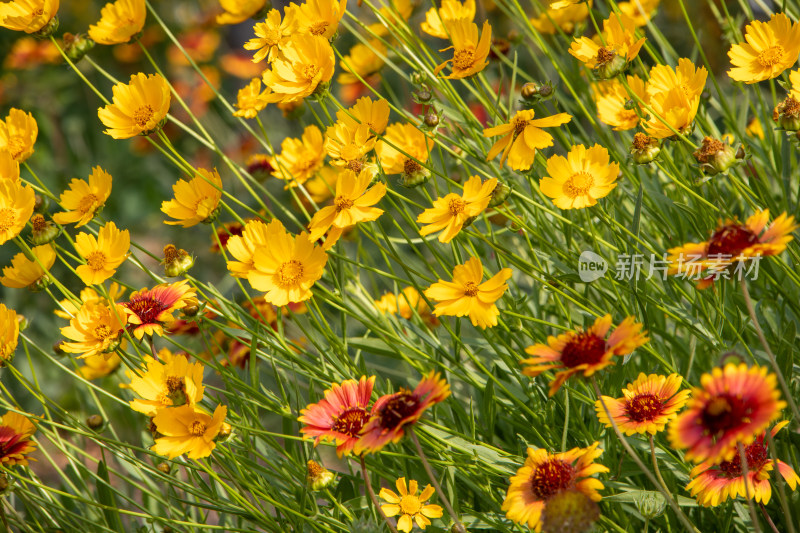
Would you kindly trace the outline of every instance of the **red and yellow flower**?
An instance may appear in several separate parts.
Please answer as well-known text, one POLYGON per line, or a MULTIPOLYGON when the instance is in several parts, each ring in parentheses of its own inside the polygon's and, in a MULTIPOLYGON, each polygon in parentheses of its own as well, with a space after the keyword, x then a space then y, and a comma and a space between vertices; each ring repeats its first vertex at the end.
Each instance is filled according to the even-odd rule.
POLYGON ((29 460, 34 460, 27 456, 36 449, 36 444, 31 437, 36 431, 36 427, 26 416, 13 412, 8 411, 0 420, 0 463, 3 467, 7 467, 17 465, 27 466, 29 460))
POLYGON ((690 394, 690 390, 679 390, 682 382, 681 376, 677 374, 666 376, 640 373, 637 379, 622 390, 623 397, 616 399, 606 396, 596 402, 595 407, 599 421, 607 427, 613 427, 603 405, 604 404, 619 429, 627 435, 648 433, 652 435, 664 430, 667 424, 677 416, 677 412, 684 406, 690 394))
POLYGON ((170 284, 161 284, 149 289, 145 288, 132 294, 128 302, 123 304, 128 315, 127 322, 132 334, 139 340, 145 335, 163 335, 165 326, 174 321, 173 312, 183 308, 196 300, 195 290, 189 285, 187 279, 170 284))

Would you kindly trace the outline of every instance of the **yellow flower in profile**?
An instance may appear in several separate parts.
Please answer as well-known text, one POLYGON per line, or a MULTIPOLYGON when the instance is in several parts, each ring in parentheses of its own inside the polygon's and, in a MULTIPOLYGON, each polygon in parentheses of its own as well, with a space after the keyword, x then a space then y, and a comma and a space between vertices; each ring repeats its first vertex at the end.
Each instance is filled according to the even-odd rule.
POLYGON ((319 36, 329 40, 334 36, 338 28, 339 22, 345 12, 346 8, 347 0, 307 0, 302 4, 295 7, 295 18, 298 32, 309 33, 315 36, 319 36))
POLYGON ((158 129, 165 119, 170 107, 170 90, 168 82, 159 74, 146 75, 142 73, 132 75, 129 84, 119 83, 112 88, 114 102, 98 110, 98 117, 108 129, 103 132, 116 139, 125 139, 140 135, 148 135, 158 129))
POLYGON ((661 0, 631 0, 624 2, 618 2, 617 6, 620 12, 632 18, 637 27, 645 26, 653 17, 658 6, 661 0))
POLYGON ((790 96, 796 100, 800 100, 800 69, 792 71, 789 75, 790 89, 789 97, 790 96))
POLYGON ((484 22, 479 37, 478 26, 470 20, 462 19, 457 19, 448 24, 447 29, 449 33, 453 51, 453 58, 437 66, 433 73, 438 75, 450 62, 451 66, 451 74, 443 78, 450 79, 462 79, 482 71, 488 63, 488 56, 491 44, 492 29, 488 21, 484 22))
POLYGON ((16 161, 7 147, 4 148, 0 147, 0 181, 7 180, 18 182, 20 178, 20 171, 19 162, 16 161))
POLYGON ((27 466, 29 460, 34 460, 36 459, 26 457, 38 446, 30 437, 36 432, 36 426, 25 416, 21 414, 9 411, 0 418, 0 435, 2 435, 2 446, 0 446, 0 464, 4 467, 8 467, 16 465, 27 466))
POLYGON ((280 12, 276 9, 272 9, 268 12, 264 22, 256 23, 253 28, 256 37, 250 40, 242 46, 247 50, 256 51, 252 61, 257 63, 265 59, 270 63, 275 57, 274 52, 279 51, 288 40, 291 35, 296 29, 296 25, 294 19, 295 9, 288 7, 285 10, 283 21, 280 12))
POLYGON ((320 247, 313 244, 306 232, 295 236, 286 232, 281 222, 276 219, 266 226, 266 234, 268 246, 256 248, 253 255, 254 269, 249 272, 247 278, 253 288, 265 292, 264 300, 274 305, 279 306, 305 301, 312 296, 311 288, 322 275, 328 258, 327 253, 320 247))
POLYGON ((569 6, 558 9, 552 8, 552 5, 537 17, 530 19, 531 24, 539 33, 552 35, 555 34, 560 30, 570 35, 575 29, 576 25, 587 19, 589 14, 589 9, 592 5, 592 1, 588 2, 569 6))
POLYGON ((371 132, 378 135, 382 134, 385 130, 388 124, 390 109, 388 103, 385 99, 381 99, 374 101, 368 97, 363 97, 358 99, 355 105, 346 110, 340 110, 336 112, 337 121, 343 123, 353 130, 362 124, 369 126, 371 132))
POLYGON ((97 239, 92 235, 82 232, 75 237, 75 249, 80 256, 86 260, 86 264, 80 265, 76 268, 76 273, 87 286, 101 283, 115 274, 117 268, 127 259, 130 246, 130 234, 127 229, 120 231, 113 222, 109 222, 99 229, 97 239))
POLYGON ((34 189, 29 185, 23 185, 20 181, 0 180, 0 245, 16 237, 23 229, 33 213, 35 198, 34 189))
POLYGON ((97 355, 103 355, 106 359, 116 350, 122 340, 123 331, 127 321, 127 314, 123 305, 110 303, 105 298, 83 303, 77 313, 70 320, 70 325, 60 329, 61 334, 72 342, 61 342, 61 348, 68 353, 82 354, 78 357, 85 358, 97 355))
POLYGON ((115 353, 105 355, 93 355, 81 360, 83 365, 78 368, 79 374, 85 379, 90 381, 104 377, 109 375, 119 368, 122 361, 119 355, 115 353))
POLYGON ((257 248, 268 246, 268 239, 267 224, 259 220, 251 220, 246 223, 244 227, 241 235, 235 235, 230 237, 226 244, 226 249, 236 260, 231 260, 227 261, 227 267, 233 277, 247 278, 250 272, 255 270, 254 261, 254 255, 257 248))
POLYGON ((373 207, 386 193, 386 186, 382 183, 377 183, 372 187, 368 189, 374 175, 370 170, 365 170, 358 174, 350 170, 344 170, 339 175, 336 186, 334 205, 324 207, 314 214, 309 224, 309 240, 313 242, 328 233, 323 249, 329 249, 339 238, 344 230, 360 222, 374 221, 383 213, 382 209, 373 207))
POLYGON ((319 85, 329 82, 334 73, 335 59, 333 49, 330 44, 325 38, 306 33, 295 33, 288 41, 270 65, 271 68, 263 72, 263 82, 271 91, 269 98, 270 102, 292 103, 309 96, 316 91, 319 85))
POLYGON ((204 393, 203 378, 204 366, 201 362, 190 363, 187 356, 183 354, 174 354, 167 349, 162 349, 158 354, 158 360, 148 355, 144 357, 144 365, 137 374, 130 370, 125 373, 131 382, 122 386, 132 391, 140 397, 129 402, 132 409, 150 417, 155 416, 159 408, 186 405, 194 405, 202 399, 204 393))
POLYGON ((0 3, 0 26, 15 31, 23 31, 30 34, 42 30, 55 17, 59 7, 59 0, 13 0, 9 2, 0 3))
POLYGON ((453 282, 448 282, 441 279, 426 290, 424 294, 431 300, 438 302, 432 312, 437 316, 469 316, 472 324, 483 329, 497 325, 497 319, 499 311, 495 303, 509 287, 505 282, 512 276, 512 269, 504 268, 494 276, 482 283, 484 271, 481 262, 478 258, 471 258, 464 264, 455 266, 453 273, 453 282))
POLYGON ((7 149, 11 156, 17 163, 21 163, 28 159, 34 152, 34 147, 38 134, 38 126, 36 121, 31 114, 16 108, 12 108, 4 121, 0 121, 0 148, 7 149))
POLYGON ((338 83, 345 85, 358 83, 379 72, 383 67, 385 63, 384 59, 387 54, 387 49, 385 45, 377 39, 373 39, 368 44, 358 43, 352 47, 347 55, 343 57, 340 64, 342 71, 337 78, 338 83))
POLYGON ((106 4, 101 10, 101 18, 96 25, 90 25, 88 32, 90 38, 99 44, 112 45, 126 43, 143 29, 146 16, 145 0, 116 0, 112 3, 106 4))
POLYGON ((215 440, 219 435, 227 414, 227 408, 223 405, 218 405, 214 412, 212 417, 194 405, 185 405, 178 407, 167 407, 158 410, 153 420, 157 432, 162 436, 156 439, 154 444, 151 448, 154 452, 172 459, 185 453, 189 459, 197 459, 208 457, 216 446, 215 440))
POLYGON ((556 154, 547 160, 547 176, 541 179, 540 186, 542 193, 551 198, 556 206, 562 209, 579 209, 595 205, 598 199, 606 196, 617 186, 616 182, 620 169, 619 164, 610 162, 608 151, 603 147, 597 144, 587 150, 584 145, 575 145, 571 149, 566 158, 556 154))
POLYGON ((398 315, 407 320, 411 320, 415 311, 426 324, 433 327, 439 326, 440 322, 436 317, 432 315, 431 309, 426 301, 418 291, 413 286, 406 286, 400 293, 396 294, 390 292, 385 294, 378 300, 374 302, 377 309, 383 313, 387 313, 398 315))
POLYGON ((310 125, 305 128, 301 138, 285 138, 281 144, 281 153, 270 160, 273 170, 272 175, 287 182, 286 188, 295 187, 306 182, 310 178, 322 167, 326 154, 323 136, 319 128, 314 125, 310 125))
POLYGON ((476 10, 475 0, 465 0, 463 3, 458 0, 443 0, 438 9, 436 7, 432 8, 426 12, 426 20, 421 23, 420 27, 423 32, 429 35, 443 39, 449 38, 446 28, 447 25, 459 19, 463 19, 472 22, 475 16, 476 10))
POLYGON ((745 37, 746 43, 733 44, 728 53, 733 68, 728 71, 729 77, 736 81, 741 81, 750 84, 778 77, 782 73, 795 65, 800 54, 800 23, 794 23, 783 13, 774 13, 768 22, 753 21, 745 28, 745 37))
POLYGON ((19 329, 19 324, 15 310, 6 307, 4 304, 0 303, 0 366, 4 366, 4 364, 12 359, 18 343, 19 329))
POLYGON ((327 153, 332 159, 331 163, 336 166, 344 167, 358 173, 364 168, 366 156, 375 147, 376 137, 371 134, 369 126, 365 124, 353 128, 342 122, 338 122, 327 129, 326 134, 325 146, 327 153))
POLYGON ((575 38, 568 52, 589 68, 597 71, 598 75, 604 78, 612 78, 624 69, 626 65, 636 57, 645 41, 645 37, 637 39, 635 35, 636 27, 633 19, 625 15, 612 13, 603 23, 603 30, 600 43, 586 37, 575 38))
MULTIPOLYGON (((592 96, 597 106, 598 112, 598 119, 602 122, 613 127, 617 131, 623 131, 636 128, 641 118, 637 112, 639 104, 630 96, 625 87, 619 80, 614 79, 592 84, 592 96), (626 104, 633 100, 634 108, 628 109, 626 104)), ((648 98, 645 88, 645 82, 637 76, 626 76, 628 85, 635 96, 647 104, 648 98)))
POLYGON ((261 80, 258 78, 253 78, 248 85, 238 91, 236 107, 239 109, 232 114, 235 116, 251 119, 256 117, 259 111, 263 110, 268 105, 267 92, 261 92, 261 80))
POLYGON ((448 243, 458 234, 467 220, 476 217, 486 209, 497 184, 497 178, 492 178, 483 183, 478 175, 469 178, 463 188, 463 194, 451 193, 434 201, 432 208, 427 209, 417 217, 417 222, 426 225, 420 228, 419 234, 425 236, 438 231, 442 231, 438 238, 441 243, 448 243))
POLYGON ((229 25, 241 23, 247 19, 255 16, 263 9, 266 4, 267 0, 218 0, 224 12, 216 16, 216 24, 225 25, 229 25))
POLYGON ((430 518, 441 518, 444 512, 441 506, 424 503, 434 494, 435 490, 433 486, 427 485, 421 494, 417 495, 418 485, 417 480, 410 480, 407 487, 405 477, 400 477, 396 482, 397 493, 385 488, 381 488, 379 497, 389 503, 381 505, 382 512, 388 517, 400 516, 397 521, 397 530, 407 533, 412 531, 414 522, 423 530, 431 523, 430 518))
POLYGON ((50 282, 49 271, 55 262, 56 256, 55 249, 51 245, 47 244, 32 248, 34 259, 28 259, 25 253, 20 252, 12 258, 11 267, 3 267, 3 275, 0 279, 0 284, 12 288, 28 288, 32 290, 39 290, 50 282))
POLYGON ((76 228, 89 223, 102 209, 111 192, 112 184, 112 176, 98 166, 93 168, 92 173, 89 177, 88 184, 85 180, 77 179, 72 179, 68 190, 62 193, 60 197, 60 204, 67 211, 53 214, 53 220, 57 223, 62 225, 74 223, 76 228))
POLYGON ((181 179, 173 186, 174 199, 162 202, 161 211, 175 220, 165 221, 166 224, 173 225, 179 224, 185 228, 191 227, 199 223, 209 223, 216 218, 222 193, 222 181, 217 171, 199 168, 194 178, 189 181, 181 179))
POLYGON ((516 113, 509 123, 482 130, 484 137, 491 137, 502 135, 502 138, 495 142, 487 155, 487 161, 492 160, 502 152, 501 165, 507 160, 511 169, 524 171, 530 169, 535 157, 535 150, 545 148, 553 145, 553 137, 541 129, 545 127, 555 127, 568 123, 572 118, 569 114, 563 113, 540 119, 534 119, 534 110, 521 110, 516 113))
POLYGON ((376 144, 375 151, 380 162, 383 172, 388 175, 404 173, 410 175, 416 172, 422 171, 422 164, 426 163, 434 143, 433 139, 428 136, 411 123, 393 123, 387 127, 384 137, 376 144))
POLYGON ((708 73, 704 67, 696 68, 692 61, 685 58, 681 58, 676 69, 666 65, 656 65, 651 68, 646 87, 650 105, 653 111, 649 113, 650 117, 644 126, 646 131, 649 135, 658 139, 675 136, 675 131, 685 134, 690 132, 699 107, 700 97, 704 89, 708 73))

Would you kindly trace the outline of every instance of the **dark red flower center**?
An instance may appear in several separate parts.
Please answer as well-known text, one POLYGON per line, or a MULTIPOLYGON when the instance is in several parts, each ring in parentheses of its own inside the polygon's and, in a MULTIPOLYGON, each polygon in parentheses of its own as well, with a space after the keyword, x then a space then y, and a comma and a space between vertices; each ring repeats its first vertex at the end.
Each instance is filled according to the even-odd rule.
POLYGON ((133 297, 129 302, 123 304, 129 309, 134 312, 141 321, 142 324, 149 324, 156 323, 159 315, 169 307, 166 304, 158 300, 147 295, 133 297))
POLYGON ((561 361, 567 368, 572 368, 582 364, 595 364, 601 361, 606 351, 606 343, 604 339, 593 333, 586 332, 582 332, 575 335, 565 346, 562 351, 561 361))
POLYGON ((754 244, 758 243, 758 236, 747 228, 737 223, 728 223, 713 234, 709 241, 707 255, 728 255, 735 258, 744 250, 754 244))
POLYGON ((710 398, 700 414, 701 421, 705 431, 705 433, 713 437, 718 437, 730 430, 748 421, 752 408, 742 398, 727 394, 722 394, 717 396, 710 398))
POLYGON ((417 411, 419 404, 419 399, 409 391, 402 391, 397 393, 382 406, 379 414, 382 427, 388 429, 396 428, 402 421, 412 415, 417 411))
POLYGON ((331 427, 332 430, 352 437, 357 437, 363 426, 369 418, 369 414, 366 409, 359 407, 350 407, 345 410, 335 418, 331 427))
MULTIPOLYGON (((745 455, 747 462, 747 467, 750 472, 754 472, 760 470, 767 463, 769 459, 767 447, 763 443, 757 441, 745 447, 745 455)), ((719 469, 729 478, 735 478, 741 476, 743 472, 742 469, 741 458, 738 452, 731 461, 724 461, 719 465, 719 469)))
POLYGON ((568 489, 572 486, 575 476, 575 469, 571 464, 557 459, 553 459, 534 468, 530 479, 531 487, 531 491, 536 498, 540 500, 545 500, 558 493, 568 489))
POLYGON ((627 404, 626 409, 628 415, 630 419, 636 422, 641 422, 653 420, 660 415, 663 408, 663 401, 654 395, 650 394, 640 394, 631 399, 627 404))
POLYGON ((20 453, 25 447, 27 441, 22 440, 22 435, 18 433, 12 428, 8 426, 0 426, 0 458, 4 458, 14 454, 20 453))

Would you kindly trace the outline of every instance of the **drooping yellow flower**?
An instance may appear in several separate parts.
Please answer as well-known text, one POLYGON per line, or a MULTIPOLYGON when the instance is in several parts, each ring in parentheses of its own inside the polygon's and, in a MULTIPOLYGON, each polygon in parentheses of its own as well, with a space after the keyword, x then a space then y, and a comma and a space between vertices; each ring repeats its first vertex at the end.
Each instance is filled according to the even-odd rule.
POLYGON ((397 521, 397 530, 407 533, 412 531, 414 522, 423 530, 431 523, 430 518, 439 518, 444 514, 441 506, 424 503, 435 493, 434 486, 427 485, 421 494, 417 495, 418 485, 417 480, 410 480, 407 487, 405 477, 400 477, 396 482, 397 493, 385 488, 380 489, 379 497, 389 503, 381 505, 382 512, 388 517, 392 517, 400 515, 397 521))
POLYGON ((288 6, 285 10, 284 16, 282 21, 281 13, 276 9, 272 9, 268 12, 265 21, 254 24, 253 29, 256 36, 243 45, 246 50, 256 51, 252 61, 257 63, 265 59, 269 62, 273 61, 278 51, 285 45, 292 33, 296 30, 296 26, 294 16, 296 10, 288 6))
POLYGON ((432 327, 437 327, 440 323, 436 317, 432 315, 431 309, 426 301, 418 291, 413 286, 407 286, 397 294, 391 293, 386 293, 378 300, 374 302, 377 309, 384 313, 388 313, 398 315, 407 320, 411 320, 415 311, 426 324, 432 327))
POLYGON ((326 134, 325 148, 332 160, 332 164, 340 167, 344 167, 358 173, 364 168, 366 156, 375 147, 376 137, 371 134, 369 126, 365 124, 353 128, 342 122, 338 122, 327 129, 326 134))
POLYGON ((18 343, 19 329, 19 324, 15 310, 6 307, 4 304, 0 303, 0 366, 4 366, 4 364, 12 359, 18 343))
POLYGON ((19 181, 20 175, 20 171, 19 162, 14 159, 8 147, 4 148, 0 147, 0 181, 4 180, 8 180, 16 182, 19 181))
POLYGON ((266 247, 268 243, 268 239, 267 224, 259 220, 251 220, 246 223, 240 235, 231 236, 226 243, 226 250, 237 260, 233 261, 227 261, 227 267, 233 277, 247 278, 250 272, 255 269, 254 262, 254 254, 256 249, 262 247, 266 247))
POLYGON ((507 160, 511 169, 525 171, 530 169, 535 157, 535 150, 545 148, 553 145, 553 137, 541 129, 545 127, 555 127, 568 123, 572 118, 569 114, 563 113, 539 119, 534 119, 534 110, 521 110, 516 113, 509 123, 482 130, 485 137, 503 136, 491 148, 487 156, 487 161, 492 160, 502 152, 501 165, 507 160))
MULTIPOLYGON (((623 84, 616 79, 599 82, 592 85, 592 96, 597 106, 599 120, 604 123, 613 126, 614 130, 621 131, 632 129, 638 125, 640 118, 637 112, 639 105, 629 94, 623 84), (633 101, 633 107, 628 109, 628 101, 633 101)), ((626 76, 628 85, 635 96, 647 104, 648 98, 645 88, 645 82, 637 76, 626 76)))
POLYGON ((156 439, 154 445, 150 448, 157 454, 166 456, 171 459, 184 454, 191 459, 197 459, 208 457, 216 446, 215 440, 219 434, 227 414, 227 408, 223 405, 218 405, 214 412, 212 417, 194 405, 184 405, 179 407, 167 407, 158 410, 153 420, 155 426, 158 433, 163 436, 156 439))
POLYGON ((588 16, 592 1, 589 2, 563 7, 559 9, 555 9, 551 6, 537 17, 530 20, 532 26, 540 33, 553 35, 557 33, 559 29, 565 33, 570 34, 575 30, 576 25, 584 21, 588 16))
POLYGON ((437 302, 433 312, 437 316, 469 316, 472 324, 483 329, 497 325, 497 319, 499 311, 495 303, 509 287, 505 282, 512 276, 512 269, 504 268, 485 282, 481 283, 484 273, 483 266, 478 258, 471 258, 464 264, 455 266, 453 273, 453 282, 440 280, 427 289, 424 294, 430 299, 437 302))
POLYGON ((0 3, 0 26, 15 31, 23 31, 30 34, 41 30, 50 23, 51 19, 55 17, 59 7, 59 0, 13 0, 10 2, 0 3))
POLYGON ((295 8, 295 18, 298 31, 325 38, 329 40, 335 35, 340 20, 344 14, 346 8, 347 0, 307 0, 295 8))
POLYGON ((197 304, 195 289, 184 280, 170 284, 161 284, 149 289, 145 288, 132 294, 127 302, 123 304, 128 315, 127 323, 132 334, 138 339, 142 339, 144 335, 163 335, 165 326, 169 326, 175 319, 173 313, 177 310, 182 309, 191 304, 197 304))
POLYGON ((79 310, 70 320, 70 325, 60 329, 61 334, 72 342, 61 342, 61 348, 68 353, 82 354, 78 357, 84 358, 97 355, 103 355, 106 359, 116 350, 122 340, 123 331, 127 321, 127 314, 124 307, 119 304, 114 304, 103 299, 83 303, 79 310))
POLYGON ((576 38, 570 47, 569 53, 582 62, 589 68, 596 70, 599 76, 603 78, 612 78, 624 69, 626 65, 636 57, 646 38, 637 39, 635 35, 636 27, 633 19, 625 15, 612 13, 603 23, 603 31, 599 42, 585 37, 576 38))
POLYGON ((450 79, 462 79, 482 71, 488 63, 488 56, 491 45, 492 29, 488 21, 485 21, 479 35, 477 25, 470 20, 462 19, 457 19, 448 24, 447 28, 452 44, 453 58, 435 67, 434 74, 438 74, 449 62, 451 66, 451 74, 443 78, 450 79))
POLYGON ((428 136, 411 123, 393 123, 386 128, 385 136, 376 144, 375 150, 383 171, 388 175, 404 173, 410 175, 423 170, 422 164, 426 163, 434 143, 433 139, 428 136))
POLYGON ((216 24, 225 25, 229 25, 241 23, 247 19, 255 16, 264 8, 267 0, 218 0, 224 12, 216 16, 216 24))
POLYGON ((313 244, 306 232, 295 236, 287 233, 281 222, 276 219, 266 226, 266 234, 268 246, 256 248, 253 255, 253 263, 254 269, 249 272, 247 278, 253 288, 265 292, 264 300, 277 306, 305 301, 312 296, 311 288, 322 275, 328 258, 327 253, 320 247, 313 244))
POLYGON ((451 193, 434 201, 432 208, 427 209, 419 215, 416 221, 421 224, 426 224, 419 231, 421 235, 425 236, 438 231, 442 231, 438 238, 441 243, 448 243, 458 234, 467 220, 477 216, 485 210, 488 205, 497 183, 497 178, 492 178, 482 183, 480 177, 476 175, 468 179, 463 188, 463 194, 451 193))
POLYGON ((50 282, 49 271, 55 262, 56 256, 55 249, 49 244, 32 248, 33 260, 27 258, 25 253, 20 252, 12 258, 11 267, 3 267, 3 275, 0 279, 0 284, 12 288, 28 288, 32 290, 39 290, 50 282))
POLYGON ((101 9, 101 18, 96 25, 90 25, 88 33, 90 38, 99 44, 112 45, 126 43, 143 29, 146 16, 145 0, 116 0, 112 3, 108 3, 101 9))
POLYGON ((420 24, 421 30, 429 35, 443 39, 449 39, 448 33, 445 27, 456 20, 463 19, 472 22, 475 16, 476 9, 475 0, 465 0, 463 3, 458 0, 443 0, 438 9, 435 7, 426 12, 426 20, 420 24))
POLYGON ((33 213, 35 198, 34 189, 29 185, 23 185, 20 181, 0 180, 0 245, 20 234, 33 213))
POLYGON ((146 75, 142 73, 132 75, 129 84, 119 83, 112 88, 114 102, 98 110, 98 117, 108 129, 103 132, 116 139, 125 139, 140 135, 148 135, 158 129, 168 113, 170 105, 170 90, 168 82, 159 74, 146 75))
POLYGON ((286 188, 295 187, 306 182, 310 178, 322 167, 326 153, 322 133, 316 125, 310 125, 305 128, 301 138, 285 138, 281 144, 281 153, 272 158, 270 163, 274 169, 272 175, 286 182, 286 188))
POLYGON ((344 170, 339 175, 336 186, 334 205, 323 207, 314 215, 309 224, 309 240, 314 242, 327 233, 327 237, 323 248, 327 250, 338 240, 344 230, 360 222, 366 222, 375 220, 383 213, 382 209, 372 207, 386 194, 386 186, 382 183, 377 183, 368 190, 374 174, 369 170, 365 170, 358 174, 350 170, 344 170))
POLYGON ((270 102, 291 103, 310 96, 320 85, 329 82, 334 72, 335 59, 333 49, 330 44, 325 38, 306 33, 294 33, 271 64, 269 69, 263 73, 263 82, 271 91, 269 98, 270 102))
POLYGON ((119 368, 122 361, 120 357, 117 353, 109 353, 111 354, 93 355, 81 360, 83 365, 78 368, 79 374, 85 379, 90 381, 104 377, 109 375, 119 368))
POLYGON ((654 15, 657 8, 661 0, 629 0, 631 1, 618 2, 617 6, 620 12, 632 18, 636 27, 641 27, 646 25, 654 15))
POLYGON ((21 414, 9 411, 0 418, 0 464, 4 467, 8 467, 16 465, 27 466, 29 460, 36 460, 27 456, 36 449, 36 443, 30 438, 36 431, 36 426, 25 416, 21 414))
POLYGON ((373 39, 368 44, 360 43, 355 44, 350 50, 348 54, 342 58, 340 65, 342 71, 337 78, 337 82, 344 85, 359 83, 363 80, 367 80, 371 76, 379 72, 383 67, 385 63, 384 59, 387 54, 387 49, 385 45, 377 39, 373 39))
POLYGON ((645 125, 645 129, 650 136, 659 139, 674 136, 676 131, 682 134, 690 132, 699 107, 700 97, 704 89, 708 73, 704 67, 696 68, 690 59, 680 58, 678 66, 674 69, 665 65, 657 65, 651 68, 650 77, 646 85, 649 102, 653 112, 649 112, 650 117, 645 125))
POLYGON ((735 81, 740 81, 750 84, 778 77, 782 73, 795 65, 800 54, 800 23, 794 23, 783 13, 775 13, 768 22, 753 21, 745 28, 745 37, 746 43, 733 44, 728 53, 733 68, 728 71, 728 75, 735 81))
POLYGON ((236 116, 251 119, 256 117, 259 111, 263 110, 269 102, 267 98, 267 92, 261 92, 261 80, 258 78, 253 78, 248 85, 238 91, 236 107, 239 109, 233 113, 236 116))
POLYGON ((112 184, 112 176, 98 166, 93 168, 92 172, 89 177, 88 184, 85 180, 77 179, 72 179, 68 190, 62 193, 60 197, 61 206, 67 211, 53 214, 53 220, 57 223, 62 225, 74 223, 76 228, 84 225, 91 221, 102 209, 111 192, 112 184))
POLYGON ((620 169, 619 164, 610 162, 608 151, 603 147, 597 144, 587 150, 583 145, 577 145, 572 147, 566 158, 556 154, 547 160, 547 176, 541 179, 540 186, 542 193, 551 198, 556 206, 562 209, 580 209, 597 204, 597 199, 607 196, 616 186, 616 182, 620 169))
POLYGON ((109 222, 99 229, 97 239, 92 235, 82 232, 75 237, 75 249, 80 256, 86 260, 86 264, 80 265, 76 268, 76 273, 87 286, 101 283, 115 274, 116 270, 127 258, 130 247, 130 235, 129 230, 119 230, 113 222, 109 222))
MULTIPOLYGON (((378 135, 382 134, 385 130, 388 124, 390 109, 388 103, 385 99, 381 99, 374 101, 369 97, 363 97, 358 99, 355 105, 346 110, 340 110, 336 112, 337 121, 345 124, 352 129, 356 128, 363 123, 369 126, 371 132, 378 135)), ((800 82, 798 86, 800 91, 800 82)))
POLYGON ((34 147, 38 134, 38 126, 36 121, 31 114, 16 108, 12 108, 4 121, 0 121, 0 148, 6 148, 16 163, 22 163, 28 159, 34 152, 34 147))
POLYGON ((193 226, 202 222, 210 222, 215 220, 222 194, 222 181, 216 170, 210 170, 199 168, 195 177, 188 181, 181 179, 173 186, 174 199, 162 202, 161 211, 175 220, 164 221, 170 225, 181 225, 185 228, 193 226))
POLYGON ((144 365, 137 374, 130 370, 126 371, 126 376, 132 381, 124 386, 140 397, 129 402, 132 409, 151 417, 156 415, 158 409, 165 407, 175 407, 183 405, 194 405, 202 399, 204 393, 203 378, 204 366, 201 362, 190 363, 187 356, 183 354, 174 354, 167 349, 162 349, 158 354, 159 360, 148 355, 144 357, 144 365))

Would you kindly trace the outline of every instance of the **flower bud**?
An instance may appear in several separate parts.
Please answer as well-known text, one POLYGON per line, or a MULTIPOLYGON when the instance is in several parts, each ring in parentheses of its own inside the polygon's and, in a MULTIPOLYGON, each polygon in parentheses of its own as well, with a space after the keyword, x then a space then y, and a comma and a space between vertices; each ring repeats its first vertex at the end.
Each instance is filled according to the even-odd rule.
POLYGON ((57 15, 54 15, 42 28, 35 32, 31 34, 34 38, 39 39, 46 39, 51 35, 58 29, 59 25, 59 20, 57 15))
POLYGON ((429 102, 433 97, 432 93, 428 89, 424 88, 412 93, 412 98, 415 102, 424 104, 429 102))
POLYGON ((523 36, 521 32, 516 29, 512 29, 508 32, 507 37, 508 41, 514 44, 518 44, 522 42, 523 36))
POLYGON ((440 121, 438 114, 434 111, 430 111, 425 115, 424 120, 424 125, 429 128, 434 128, 438 126, 440 121))
POLYGON ((163 263, 165 267, 165 275, 168 277, 177 277, 189 270, 194 265, 194 259, 189 253, 182 249, 178 249, 173 244, 167 244, 163 250, 165 259, 163 263))
POLYGON ((488 206, 486 207, 490 208, 495 207, 504 203, 510 194, 512 189, 510 185, 502 181, 498 181, 497 184, 491 194, 488 206))
POLYGON ((158 470, 165 474, 169 474, 171 471, 171 464, 165 461, 158 464, 157 467, 158 470))
POLYGON ((773 119, 784 131, 796 131, 800 130, 800 101, 790 96, 773 109, 773 119))
POLYGON ((411 187, 415 187, 426 182, 430 176, 430 171, 421 165, 416 161, 412 159, 407 159, 404 166, 404 171, 400 179, 401 185, 411 188, 411 187))
POLYGON ((225 442, 231 437, 232 433, 232 427, 228 422, 223 422, 220 428, 220 430, 216 437, 214 438, 214 442, 225 442))
POLYGON ((330 86, 330 82, 321 82, 317 84, 315 89, 309 97, 318 101, 321 101, 325 99, 328 93, 328 90, 330 86))
POLYGON ((102 416, 98 414, 90 415, 86 420, 86 425, 90 428, 95 430, 101 428, 105 422, 102 416))
POLYGON ((421 85, 425 82, 426 78, 427 77, 423 74, 419 72, 413 72, 411 75, 411 83, 415 85, 421 85))
POLYGON ((50 205, 50 201, 48 197, 36 193, 34 201, 34 211, 38 213, 46 213, 49 209, 50 205))
POLYGON ((64 52, 71 61, 76 62, 80 61, 95 45, 95 42, 85 34, 80 34, 64 33, 62 37, 64 45, 64 52))
POLYGON ((647 519, 651 520, 663 514, 667 503, 665 499, 661 494, 653 492, 648 492, 634 499, 634 502, 640 514, 647 519))
POLYGON ((37 246, 46 244, 54 240, 60 234, 60 229, 51 222, 46 220, 43 215, 37 213, 32 216, 30 220, 32 227, 32 232, 31 241, 33 245, 37 246))
POLYGON ((335 480, 335 475, 327 469, 318 463, 310 459, 307 463, 307 482, 311 489, 317 491, 327 487, 335 480))
POLYGON ((692 154, 699 164, 700 168, 705 174, 714 175, 726 171, 737 162, 737 151, 730 145, 722 141, 706 136, 703 140, 700 148, 692 154))
POLYGON ((649 136, 643 133, 635 133, 633 141, 630 150, 633 160, 638 164, 647 164, 655 160, 660 153, 661 149, 660 142, 656 139, 649 136))
POLYGON ((589 530, 600 515, 600 511, 598 505, 583 493, 577 490, 567 490, 557 493, 549 498, 542 514, 542 533, 581 533, 589 530))

